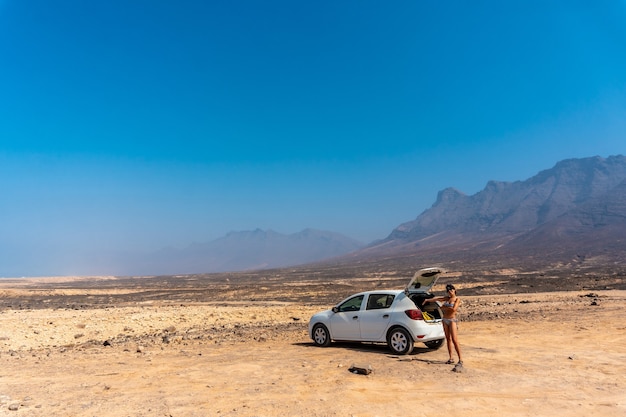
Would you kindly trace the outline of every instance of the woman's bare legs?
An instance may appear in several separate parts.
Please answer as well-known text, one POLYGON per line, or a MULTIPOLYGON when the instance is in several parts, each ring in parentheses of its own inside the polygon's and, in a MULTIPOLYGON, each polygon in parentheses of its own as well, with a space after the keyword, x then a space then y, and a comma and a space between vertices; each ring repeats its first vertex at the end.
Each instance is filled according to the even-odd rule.
POLYGON ((443 326, 446 339, 446 343, 449 355, 449 361, 451 362, 453 361, 452 352, 452 343, 453 345, 452 337, 450 329, 448 329, 452 326, 449 324, 444 324, 443 326))
POLYGON ((463 363, 460 345, 458 341, 457 333, 458 327, 456 322, 454 322, 444 327, 448 344, 448 348, 451 359, 452 357, 452 347, 449 343, 451 339, 459 359, 459 363, 463 363))

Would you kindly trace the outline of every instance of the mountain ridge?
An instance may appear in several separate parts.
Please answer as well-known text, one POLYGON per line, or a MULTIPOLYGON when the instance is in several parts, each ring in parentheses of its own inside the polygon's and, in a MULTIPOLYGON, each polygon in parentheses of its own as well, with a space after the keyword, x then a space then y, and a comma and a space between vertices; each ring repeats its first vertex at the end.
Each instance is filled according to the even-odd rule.
POLYGON ((412 220, 399 225, 386 237, 346 257, 346 261, 383 259, 387 260, 418 259, 422 262, 449 264, 490 262, 494 264, 533 264, 543 266, 593 258, 610 262, 623 262, 626 257, 626 242, 622 236, 626 236, 626 157, 618 155, 606 158, 596 157, 564 160, 526 180, 510 182, 489 181, 483 190, 469 196, 452 187, 440 190, 434 204, 412 220))
POLYGON ((409 269, 424 265, 461 266, 465 270, 475 264, 480 271, 489 266, 542 269, 552 265, 571 264, 578 268, 581 262, 623 266, 626 255, 626 156, 617 155, 563 160, 525 180, 509 182, 490 180, 478 193, 467 195, 452 186, 438 192, 434 203, 412 220, 400 224, 384 238, 365 245, 338 233, 307 228, 297 233, 286 235, 270 230, 232 231, 217 239, 207 242, 195 242, 182 249, 166 248, 150 253, 100 253, 78 259, 69 275, 169 275, 257 270, 298 266, 341 264, 355 268, 393 269, 403 264, 409 269))

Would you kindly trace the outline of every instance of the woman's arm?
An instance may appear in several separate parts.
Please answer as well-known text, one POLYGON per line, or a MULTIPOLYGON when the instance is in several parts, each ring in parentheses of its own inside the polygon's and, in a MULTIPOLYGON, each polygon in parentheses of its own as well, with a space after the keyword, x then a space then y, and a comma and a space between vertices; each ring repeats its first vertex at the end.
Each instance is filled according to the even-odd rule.
POLYGON ((460 298, 457 297, 454 302, 453 307, 451 309, 453 313, 456 313, 457 309, 460 307, 461 303, 461 302, 460 298))

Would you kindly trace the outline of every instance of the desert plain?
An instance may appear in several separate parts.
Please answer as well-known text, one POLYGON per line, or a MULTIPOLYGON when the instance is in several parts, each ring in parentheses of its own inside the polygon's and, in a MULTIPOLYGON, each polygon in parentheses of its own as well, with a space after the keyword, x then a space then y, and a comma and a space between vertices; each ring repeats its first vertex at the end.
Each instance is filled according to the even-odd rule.
POLYGON ((575 285, 538 285, 518 280, 464 280, 461 272, 449 274, 438 282, 433 292, 441 295, 446 282, 455 282, 463 302, 458 329, 465 362, 462 372, 452 372, 453 366, 445 364, 448 349, 429 350, 419 343, 409 356, 393 356, 385 345, 337 343, 327 348, 315 347, 306 331, 311 314, 328 308, 349 294, 377 288, 402 288, 402 278, 381 274, 328 279, 284 276, 261 272, 244 276, 218 275, 163 277, 75 277, 0 279, 0 416, 142 416, 352 416, 356 417, 397 416, 626 416, 626 296, 623 279, 577 281, 575 285), (369 376, 350 372, 351 365, 372 367, 369 376))

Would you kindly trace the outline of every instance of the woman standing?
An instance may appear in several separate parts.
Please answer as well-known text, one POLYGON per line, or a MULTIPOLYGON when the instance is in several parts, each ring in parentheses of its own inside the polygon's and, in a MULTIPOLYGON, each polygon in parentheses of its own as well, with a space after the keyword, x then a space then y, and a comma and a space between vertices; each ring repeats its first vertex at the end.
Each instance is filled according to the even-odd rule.
POLYGON ((457 334, 458 330, 456 314, 461 302, 461 301, 456 294, 456 289, 453 284, 447 284, 446 289, 447 295, 442 297, 436 297, 425 300, 425 302, 431 302, 442 301, 441 309, 442 309, 444 317, 442 318, 442 322, 446 338, 447 345, 449 356, 449 360, 445 363, 450 364, 454 364, 452 349, 453 344, 459 359, 457 366, 462 366, 463 364, 462 356, 457 334))

